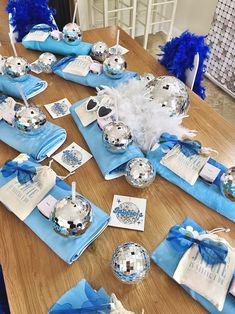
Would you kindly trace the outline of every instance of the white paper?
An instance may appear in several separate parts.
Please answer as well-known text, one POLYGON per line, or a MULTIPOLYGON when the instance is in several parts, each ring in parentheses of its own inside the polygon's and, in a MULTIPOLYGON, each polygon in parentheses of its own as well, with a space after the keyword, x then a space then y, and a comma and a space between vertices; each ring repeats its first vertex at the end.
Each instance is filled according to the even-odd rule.
POLYGON ((0 121, 1 119, 5 119, 4 116, 6 116, 6 118, 9 113, 15 113, 14 109, 15 103, 16 103, 14 99, 10 97, 7 97, 4 101, 0 103, 0 121))
POLYGON ((59 100, 49 104, 46 104, 45 107, 52 117, 54 119, 63 117, 70 114, 69 107, 70 109, 71 104, 67 98, 65 98, 60 100, 59 100))
POLYGON ((57 199, 52 196, 50 194, 46 196, 37 206, 39 210, 45 217, 49 218, 51 213, 52 212, 57 201, 57 199))
POLYGON ((81 122, 84 127, 88 126, 88 125, 97 120, 97 116, 96 111, 92 111, 88 112, 86 109, 86 103, 88 102, 85 102, 79 106, 75 109, 75 111, 79 118, 81 122))
POLYGON ((37 74, 43 73, 42 72, 42 70, 40 66, 39 67, 38 58, 37 60, 30 64, 30 67, 31 71, 37 74))
POLYGON ((111 218, 108 226, 112 226, 116 227, 136 230, 140 231, 144 231, 145 218, 146 206, 146 199, 140 198, 129 197, 129 196, 114 195, 111 213, 110 216, 111 218))
POLYGON ((74 142, 73 143, 69 145, 69 146, 59 153, 53 156, 52 158, 60 164, 70 172, 74 171, 85 163, 91 158, 92 158, 92 155, 85 150, 74 142))
POLYGON ((115 46, 109 48, 110 55, 111 54, 119 54, 123 55, 127 53, 128 52, 130 51, 126 48, 120 45, 119 44, 117 48, 116 44, 115 46))
POLYGON ((93 61, 90 56, 78 56, 76 59, 68 63, 63 70, 63 72, 81 76, 87 76, 88 72, 89 74, 91 63, 92 65, 93 61))
POLYGON ((28 41, 38 41, 43 42, 48 38, 49 34, 50 33, 46 32, 38 30, 39 31, 31 32, 30 32, 26 35, 25 40, 28 41))

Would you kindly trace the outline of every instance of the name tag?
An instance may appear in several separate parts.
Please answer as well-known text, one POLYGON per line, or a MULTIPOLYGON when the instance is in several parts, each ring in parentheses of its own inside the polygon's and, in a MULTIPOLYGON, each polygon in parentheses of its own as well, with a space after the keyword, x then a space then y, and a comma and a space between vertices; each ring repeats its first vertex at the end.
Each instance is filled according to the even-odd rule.
POLYGON ((28 33, 25 38, 26 41, 38 41, 43 42, 49 37, 49 33, 47 32, 42 31, 38 30, 38 31, 28 33))
POLYGON ((93 60, 88 56, 78 56, 75 60, 71 61, 63 70, 63 72, 81 76, 87 76, 90 70, 91 65, 93 62, 93 60))

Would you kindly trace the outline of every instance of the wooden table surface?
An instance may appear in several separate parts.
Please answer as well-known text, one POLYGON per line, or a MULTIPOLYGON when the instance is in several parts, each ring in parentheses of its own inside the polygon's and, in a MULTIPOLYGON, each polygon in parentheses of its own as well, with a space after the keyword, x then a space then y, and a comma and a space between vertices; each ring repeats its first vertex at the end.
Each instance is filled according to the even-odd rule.
MULTIPOLYGON (((150 254, 165 237, 170 227, 177 223, 181 223, 187 216, 192 218, 207 230, 220 226, 226 226, 231 229, 231 233, 223 235, 231 244, 235 246, 235 228, 232 222, 208 208, 175 186, 158 176, 153 184, 149 188, 142 190, 132 188, 123 177, 110 181, 105 181, 94 159, 92 159, 83 166, 77 170, 75 175, 67 179, 68 184, 76 179, 79 192, 106 212, 110 212, 114 194, 147 198, 147 212, 144 232, 140 232, 108 227, 94 243, 72 265, 68 265, 55 254, 23 223, 0 203, 0 259, 3 269, 8 297, 12 314, 45 314, 51 305, 65 292, 84 277, 97 289, 102 286, 110 293, 114 291, 126 307, 138 314, 143 306, 146 314, 163 313, 180 313, 197 314, 207 312, 156 265, 152 262, 149 276, 140 284, 131 286, 121 283, 114 278, 110 266, 112 252, 117 245, 126 241, 132 241, 142 244, 150 254)), ((235 129, 195 94, 190 92, 191 104, 188 117, 183 124, 189 128, 198 130, 198 139, 206 146, 216 149, 219 153, 217 160, 228 167, 234 165, 235 151, 235 129)), ((55 75, 40 74, 39 77, 48 81, 48 87, 46 91, 33 98, 33 102, 43 105, 57 100, 66 97, 73 103, 90 95, 95 95, 95 90, 65 80, 55 75)), ((151 72, 160 76, 167 71, 135 41, 128 36, 125 32, 121 31, 120 38, 120 43, 130 51, 126 56, 129 70, 134 70, 140 73, 151 72)), ((88 148, 70 115, 53 121, 63 127, 67 129, 68 137, 63 147, 68 146, 73 140, 87 150, 88 148)), ((104 41, 110 46, 115 44, 116 28, 112 27, 105 29, 98 29, 84 32, 84 40, 89 42, 104 41)), ((9 158, 13 158, 18 154, 15 150, 0 141, 0 166, 9 158)), ((17 44, 18 54, 25 57, 31 62, 39 56, 40 52, 30 51, 17 44)), ((0 48, 0 54, 10 56, 12 52, 9 45, 5 45, 0 48)), ((58 174, 63 175, 68 173, 59 165, 55 162, 53 168, 58 174)), ((52 120, 44 108, 49 120, 52 120)))

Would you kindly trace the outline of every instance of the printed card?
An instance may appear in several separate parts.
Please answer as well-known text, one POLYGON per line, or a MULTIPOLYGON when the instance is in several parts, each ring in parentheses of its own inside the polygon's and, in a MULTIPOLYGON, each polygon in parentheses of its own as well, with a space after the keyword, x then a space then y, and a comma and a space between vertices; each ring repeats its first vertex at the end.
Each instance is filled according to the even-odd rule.
POLYGON ((115 46, 109 48, 110 55, 111 54, 119 54, 123 55, 127 53, 128 52, 130 51, 126 48, 120 45, 119 44, 117 48, 116 44, 115 46))
POLYGON ((88 72, 89 73, 91 65, 93 62, 92 58, 89 56, 78 56, 76 59, 68 63, 64 69, 63 68, 63 72, 81 76, 87 76, 88 72))
POLYGON ((57 199, 52 196, 50 194, 46 196, 37 206, 40 212, 47 218, 49 218, 52 212, 57 201, 57 199))
POLYGON ((87 101, 85 102, 76 108, 76 113, 78 116, 83 126, 85 127, 92 123, 92 122, 96 121, 97 117, 96 111, 92 111, 88 112, 86 109, 86 107, 87 101))
POLYGON ((66 98, 59 100, 55 102, 48 104, 45 105, 45 107, 52 117, 54 119, 62 117, 70 114, 69 107, 70 109, 71 104, 67 98, 66 98))
POLYGON ((43 42, 49 37, 49 33, 47 32, 42 31, 38 30, 38 31, 28 33, 25 38, 26 41, 38 41, 43 42))
POLYGON ((128 196, 114 195, 111 213, 111 218, 109 224, 111 226, 122 228, 131 229, 140 231, 144 231, 145 218, 146 206, 146 199, 130 197, 128 196))
POLYGON ((80 167, 90 159, 92 158, 92 155, 78 145, 74 142, 72 144, 59 153, 53 156, 52 158, 60 164, 70 172, 74 171, 78 168, 80 167))

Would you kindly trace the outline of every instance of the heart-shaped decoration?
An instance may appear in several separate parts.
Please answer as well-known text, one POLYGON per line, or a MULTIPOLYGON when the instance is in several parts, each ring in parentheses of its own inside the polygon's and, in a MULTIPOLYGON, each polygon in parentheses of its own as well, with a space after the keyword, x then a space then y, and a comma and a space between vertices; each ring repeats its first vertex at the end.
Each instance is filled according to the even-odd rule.
POLYGON ((106 106, 101 106, 98 110, 97 114, 99 118, 100 117, 101 118, 106 117, 111 114, 113 110, 110 108, 104 107, 106 106))
POLYGON ((90 99, 87 104, 86 106, 86 110, 89 111, 91 111, 96 110, 96 109, 98 105, 97 101, 93 100, 95 99, 90 99))

